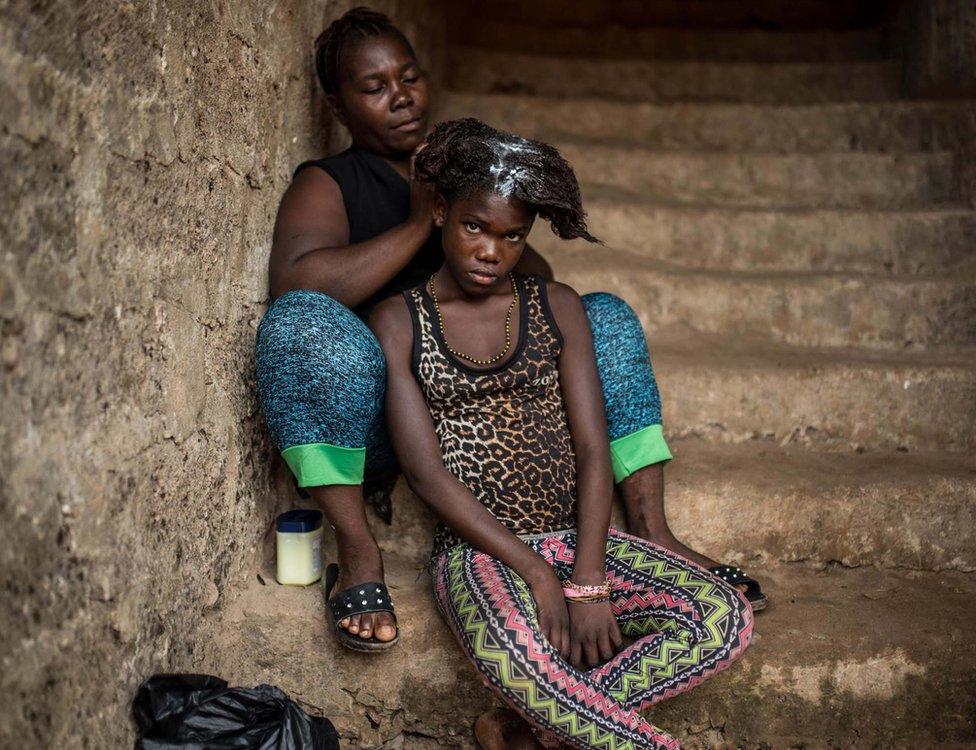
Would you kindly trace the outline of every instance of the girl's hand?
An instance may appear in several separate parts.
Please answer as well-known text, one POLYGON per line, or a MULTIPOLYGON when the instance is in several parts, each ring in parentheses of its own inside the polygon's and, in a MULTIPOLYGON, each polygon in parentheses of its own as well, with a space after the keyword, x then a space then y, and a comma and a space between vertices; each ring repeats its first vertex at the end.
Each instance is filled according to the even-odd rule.
POLYGON ((595 667, 610 660, 623 645, 623 640, 609 602, 569 602, 568 607, 570 622, 570 662, 578 669, 595 667))
POLYGON ((552 646, 564 659, 568 658, 570 651, 570 622, 561 582, 551 567, 543 561, 536 571, 525 579, 529 586, 536 604, 540 629, 552 646))

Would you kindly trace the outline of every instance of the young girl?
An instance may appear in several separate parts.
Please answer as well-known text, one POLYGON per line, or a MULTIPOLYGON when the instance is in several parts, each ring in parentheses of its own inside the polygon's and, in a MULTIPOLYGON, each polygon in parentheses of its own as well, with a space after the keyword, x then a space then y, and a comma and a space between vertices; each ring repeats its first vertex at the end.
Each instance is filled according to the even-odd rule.
POLYGON ((442 229, 444 264, 422 284, 378 305, 369 320, 387 360, 386 415, 395 452, 411 489, 440 516, 431 562, 437 606, 487 684, 532 725, 542 745, 581 748, 675 748, 676 741, 637 712, 699 683, 737 659, 751 639, 753 615, 745 596, 703 568, 656 545, 609 528, 613 482, 605 412, 588 319, 578 295, 567 285, 513 272, 535 217, 540 214, 560 237, 595 239, 587 232, 577 182, 571 168, 552 146, 496 131, 474 119, 439 124, 416 159, 416 174, 435 186, 434 221, 442 229), (625 648, 622 635, 636 640, 625 648))

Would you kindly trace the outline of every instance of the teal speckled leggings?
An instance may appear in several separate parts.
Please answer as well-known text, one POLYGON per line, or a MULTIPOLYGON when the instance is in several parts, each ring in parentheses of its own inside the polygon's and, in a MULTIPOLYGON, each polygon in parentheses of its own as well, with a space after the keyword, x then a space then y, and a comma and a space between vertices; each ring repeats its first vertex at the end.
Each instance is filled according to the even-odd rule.
MULTIPOLYGON (((383 408, 386 366, 384 355, 372 332, 360 318, 332 297, 315 291, 299 290, 282 295, 272 304, 259 325, 257 340, 257 373, 261 404, 273 441, 292 470, 300 487, 334 484, 360 484, 367 477, 397 473, 397 465, 385 427, 383 408)), ((641 467, 672 458, 662 433, 660 398, 640 321, 627 303, 613 294, 598 292, 581 296, 591 327, 606 407, 614 476, 618 482, 641 467)))

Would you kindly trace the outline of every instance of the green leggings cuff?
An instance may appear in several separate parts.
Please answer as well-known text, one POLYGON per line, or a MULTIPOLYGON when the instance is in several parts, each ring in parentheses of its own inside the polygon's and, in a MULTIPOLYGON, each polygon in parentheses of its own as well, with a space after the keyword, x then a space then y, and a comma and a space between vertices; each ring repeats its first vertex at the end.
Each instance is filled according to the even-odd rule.
POLYGON ((290 468, 300 488, 326 485, 354 485, 363 483, 366 448, 352 448, 323 443, 314 443, 292 446, 282 451, 282 456, 290 468))
POLYGON ((610 442, 612 469, 615 483, 618 483, 645 466, 671 460, 672 455, 665 441, 662 424, 653 424, 610 442))

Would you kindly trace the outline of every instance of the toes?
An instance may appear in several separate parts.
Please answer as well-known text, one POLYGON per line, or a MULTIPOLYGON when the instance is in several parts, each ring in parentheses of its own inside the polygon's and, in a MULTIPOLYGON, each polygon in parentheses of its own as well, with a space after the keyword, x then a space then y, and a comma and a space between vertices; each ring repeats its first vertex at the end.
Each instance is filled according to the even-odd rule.
POLYGON ((373 633, 373 616, 370 614, 364 614, 361 618, 359 630, 359 636, 362 638, 367 640, 371 638, 373 633))
POLYGON ((338 624, 340 628, 348 628, 350 624, 350 618, 346 617, 346 618, 341 619, 338 624))
POLYGON ((375 637, 379 640, 385 642, 391 641, 396 637, 397 631, 395 621, 391 615, 387 613, 377 615, 376 620, 375 637))
POLYGON ((348 629, 349 632, 355 634, 359 633, 361 624, 361 615, 353 615, 350 619, 349 617, 350 623, 348 629))

